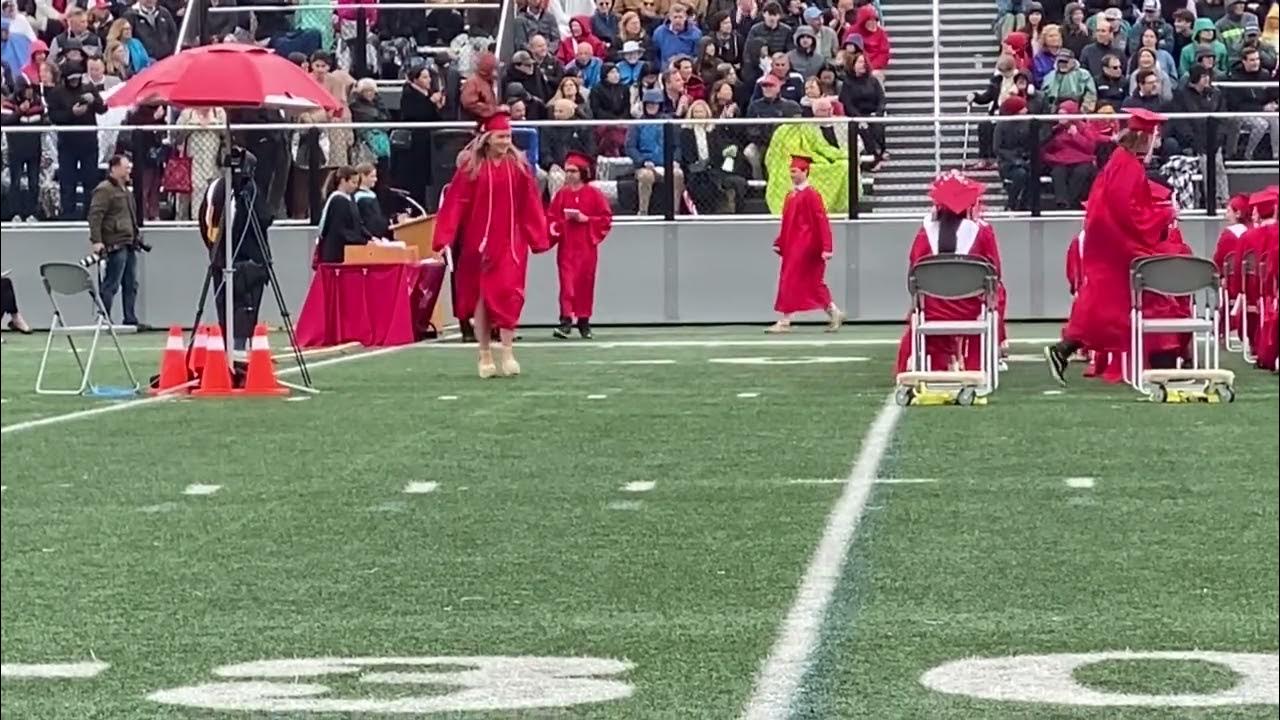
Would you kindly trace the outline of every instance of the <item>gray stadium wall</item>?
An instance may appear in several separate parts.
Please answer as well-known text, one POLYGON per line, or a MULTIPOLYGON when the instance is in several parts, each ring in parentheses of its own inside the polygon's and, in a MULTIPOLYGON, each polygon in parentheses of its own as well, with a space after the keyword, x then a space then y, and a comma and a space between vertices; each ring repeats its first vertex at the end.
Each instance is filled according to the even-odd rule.
MULTIPOLYGON (((752 323, 771 320, 778 259, 769 249, 777 230, 777 222, 718 220, 673 223, 618 223, 601 249, 595 320, 602 324, 752 323)), ((905 257, 920 222, 903 220, 834 222, 836 252, 827 274, 834 297, 856 321, 900 320, 906 315, 905 257)), ((1050 319, 1064 317, 1070 305, 1064 275, 1064 252, 1080 225, 1077 218, 993 219, 1000 240, 1010 319, 1050 319)), ((154 326, 190 325, 194 316, 206 256, 194 228, 149 227, 146 238, 155 250, 140 257, 139 319, 154 326)), ((46 328, 52 312, 38 280, 38 265, 48 261, 76 261, 88 251, 84 229, 10 226, 3 230, 0 263, 11 270, 22 311, 33 325, 46 328)), ((312 228, 276 228, 271 232, 277 272, 292 314, 299 314, 310 278, 312 228)), ((554 252, 531 259, 524 319, 530 325, 552 324, 558 315, 554 252)), ((1209 254, 1222 225, 1218 219, 1189 218, 1180 227, 1196 253, 1209 254)), ((77 300, 63 304, 76 323, 89 318, 87 303, 77 300)), ((269 292, 264 298, 264 319, 275 324, 279 318, 269 292)))

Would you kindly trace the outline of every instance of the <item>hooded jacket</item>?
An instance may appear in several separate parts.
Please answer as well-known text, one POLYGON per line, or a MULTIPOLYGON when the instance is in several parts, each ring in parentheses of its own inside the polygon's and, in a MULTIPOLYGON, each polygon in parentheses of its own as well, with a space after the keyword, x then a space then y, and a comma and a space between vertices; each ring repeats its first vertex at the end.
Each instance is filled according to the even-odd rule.
POLYGON ((570 35, 561 40, 556 51, 556 58, 563 65, 569 65, 575 61, 578 44, 585 43, 590 44, 594 58, 604 59, 609 46, 594 35, 590 16, 574 16, 570 21, 570 35), (581 34, 575 38, 572 29, 575 24, 581 28, 581 34))
POLYGON ((1066 72, 1055 71, 1046 77, 1042 88, 1045 100, 1051 110, 1056 109, 1062 100, 1074 100, 1087 111, 1092 111, 1096 104, 1096 86, 1093 77, 1073 59, 1066 72))
POLYGON ((791 68, 806 79, 816 76, 827 60, 818 53, 818 39, 817 34, 808 24, 798 28, 794 34, 795 48, 788 53, 791 68), (802 37, 809 37, 812 41, 806 51, 800 43, 802 37))
POLYGON ((1228 70, 1228 58, 1226 46, 1217 36, 1217 31, 1213 21, 1204 17, 1197 19, 1193 27, 1193 42, 1184 47, 1180 55, 1178 68, 1181 77, 1185 77, 1189 72, 1191 66, 1195 64, 1196 49, 1201 45, 1201 32, 1211 32, 1213 36, 1209 43, 1213 51, 1215 59, 1215 69, 1220 74, 1225 74, 1228 70))
POLYGON ((695 24, 692 18, 688 18, 684 29, 677 32, 671 26, 670 22, 665 22, 654 31, 652 37, 660 67, 665 68, 673 57, 680 55, 694 56, 698 40, 702 38, 702 32, 695 24))
POLYGON ((873 4, 868 4, 860 7, 857 11, 852 33, 861 36, 863 40, 863 50, 871 70, 882 70, 889 65, 891 54, 891 47, 889 37, 881 23, 874 32, 868 30, 866 24, 873 19, 879 19, 879 13, 873 4))

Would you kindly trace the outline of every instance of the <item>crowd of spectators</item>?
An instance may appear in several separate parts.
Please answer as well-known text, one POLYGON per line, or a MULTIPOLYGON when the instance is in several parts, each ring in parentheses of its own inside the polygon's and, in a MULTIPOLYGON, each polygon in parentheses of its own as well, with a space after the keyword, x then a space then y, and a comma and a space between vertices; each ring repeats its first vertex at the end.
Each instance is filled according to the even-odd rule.
MULTIPOLYGON (((1115 113, 1138 107, 1161 112, 1257 112, 1254 118, 1178 119, 1168 125, 1156 160, 1158 171, 1172 183, 1184 207, 1211 193, 1221 207, 1228 198, 1226 160, 1280 161, 1280 118, 1277 114, 1277 54, 1280 49, 1280 3, 1239 0, 1093 0, 1073 2, 1002 0, 997 28, 1003 46, 988 87, 969 95, 971 103, 988 107, 991 114, 1115 113), (1197 188, 1197 179, 1208 178, 1208 163, 1214 164, 1215 187, 1197 188)), ((1116 123, 1064 121, 1040 126, 1035 137, 1027 123, 984 123, 979 136, 982 165, 998 167, 1012 209, 1027 209, 1037 177, 1031 177, 1032 153, 1038 153, 1042 171, 1052 179, 1051 208, 1077 208, 1086 196, 1116 123)))
MULTIPOLYGON (((484 9, 380 10, 371 0, 299 0, 255 0, 254 5, 280 5, 280 12, 235 11, 235 0, 211 0, 197 34, 209 42, 254 42, 273 49, 311 72, 343 105, 336 113, 236 113, 233 121, 311 124, 298 132, 248 132, 241 138, 265 160, 258 165, 277 217, 309 218, 334 167, 373 162, 390 182, 431 203, 450 165, 430 131, 323 128, 333 122, 477 120, 507 108, 517 120, 562 120, 564 125, 517 129, 516 140, 532 162, 549 197, 562 184, 565 158, 570 151, 597 157, 597 180, 634 182, 636 212, 660 212, 673 197, 679 212, 745 212, 752 197, 776 212, 786 189, 786 172, 770 172, 794 152, 814 157, 814 181, 833 210, 847 209, 848 183, 888 161, 883 124, 839 120, 885 114, 885 78, 893 52, 876 0, 549 0, 516 0, 514 51, 503 63, 491 54, 498 14, 484 9), (807 116, 833 119, 822 124, 680 124, 672 140, 659 125, 603 126, 595 120, 756 118, 767 121, 807 116), (392 81, 402 81, 397 105, 385 88, 392 81), (664 178, 669 151, 675 177, 664 178)), ((138 0, 130 7, 107 0, 4 0, 4 125, 66 127, 68 132, 5 133, 4 219, 82 218, 106 157, 123 150, 134 156, 144 218, 188 218, 217 169, 223 111, 140 107, 126 114, 107 110, 102 94, 176 48, 186 0, 138 0), (202 129, 167 132, 72 131, 72 127, 163 125, 166 121, 202 129)), ((1000 51, 990 83, 970 97, 993 113, 1119 112, 1135 106, 1172 111, 1270 111, 1270 117, 1214 123, 1216 160, 1280 158, 1276 110, 1277 6, 1183 0, 1097 0, 1074 3, 997 0, 996 32, 1000 51), (1267 87, 1216 87, 1221 80, 1271 81, 1267 87)), ((1043 123, 1034 138, 1027 123, 982 123, 979 134, 980 164, 998 169, 1012 209, 1027 209, 1033 191, 1032 152, 1053 184, 1049 207, 1075 208, 1086 194, 1112 123, 1043 123)), ((1171 124, 1160 157, 1178 174, 1204 171, 1179 158, 1207 153, 1210 123, 1196 119, 1171 124)), ((1216 194, 1226 196, 1226 173, 1218 171, 1216 194)))

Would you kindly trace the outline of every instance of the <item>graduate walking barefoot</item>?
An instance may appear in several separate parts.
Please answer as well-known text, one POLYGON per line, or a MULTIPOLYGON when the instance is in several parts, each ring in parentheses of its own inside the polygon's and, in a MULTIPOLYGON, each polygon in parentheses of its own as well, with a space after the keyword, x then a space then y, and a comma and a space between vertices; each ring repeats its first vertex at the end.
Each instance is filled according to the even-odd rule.
POLYGON ((592 316, 599 245, 604 241, 612 225, 612 211, 607 200, 599 190, 589 184, 591 161, 586 155, 570 151, 565 160, 565 185, 554 195, 547 213, 551 242, 557 245, 557 263, 559 286, 560 325, 552 332, 555 337, 565 339, 569 337, 575 324, 582 339, 591 339, 593 335, 590 322, 592 316))
POLYGON ((829 219, 821 195, 807 182, 811 158, 796 155, 792 157, 790 171, 793 188, 784 201, 780 232, 772 247, 782 259, 774 308, 782 317, 766 330, 770 333, 789 333, 792 314, 817 310, 825 311, 829 319, 827 332, 839 330, 846 316, 834 303, 824 278, 827 262, 833 255, 833 242, 829 219))
POLYGON ((513 344, 523 305, 529 251, 540 253, 550 249, 543 206, 534 176, 524 155, 512 143, 510 116, 501 112, 484 120, 478 135, 464 150, 441 207, 433 237, 433 248, 437 253, 459 241, 462 249, 455 261, 454 290, 457 316, 474 318, 476 340, 479 346, 478 371, 481 378, 519 375, 520 367, 514 356, 513 344), (497 328, 502 352, 498 363, 491 351, 491 328, 497 328))

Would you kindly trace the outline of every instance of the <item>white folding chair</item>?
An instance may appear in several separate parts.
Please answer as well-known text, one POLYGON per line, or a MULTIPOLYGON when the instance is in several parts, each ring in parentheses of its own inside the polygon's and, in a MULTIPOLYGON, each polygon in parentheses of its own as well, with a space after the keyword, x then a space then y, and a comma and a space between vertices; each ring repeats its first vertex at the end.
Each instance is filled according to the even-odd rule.
MULTIPOLYGON (((978 396, 984 396, 994 391, 999 385, 999 349, 998 336, 999 318, 996 299, 998 279, 992 265, 979 258, 967 256, 940 256, 922 260, 912 267, 908 275, 908 291, 912 298, 909 338, 910 342, 910 363, 908 372, 898 375, 898 384, 903 387, 918 383, 923 384, 960 386, 961 390, 972 387, 978 396), (927 336, 954 335, 976 338, 981 345, 979 372, 958 372, 930 367, 926 344, 927 336), (930 297, 943 300, 959 300, 977 297, 983 301, 978 316, 970 320, 931 320, 925 314, 925 300, 930 297)), ((961 392, 956 399, 962 404, 971 399, 961 392)))
MULTIPOLYGON (((37 376, 35 389, 38 394, 55 395, 82 395, 88 389, 99 341, 105 329, 112 342, 134 392, 141 388, 122 349, 117 332, 117 328, 113 326, 89 271, 78 264, 58 262, 43 263, 39 269, 43 285, 53 307, 53 314, 37 376), (56 336, 66 337, 80 371, 80 381, 75 389, 47 388, 43 382, 56 336), (55 296, 88 296, 95 319, 92 325, 68 325, 55 296), (82 358, 73 339, 75 335, 92 335, 86 358, 82 358)), ((135 332, 136 328, 121 326, 121 332, 135 332)))
POLYGON ((1239 352, 1243 349, 1242 329, 1238 327, 1233 327, 1233 318, 1236 302, 1244 303, 1242 297, 1231 297, 1229 288, 1230 280, 1237 272, 1238 261, 1235 253, 1229 253, 1224 256, 1220 270, 1222 279, 1220 295, 1221 300, 1223 336, 1225 348, 1230 352, 1239 352))
POLYGON ((1241 292, 1236 301, 1236 306, 1241 310, 1241 353, 1244 360, 1251 364, 1256 363, 1256 356, 1253 350, 1256 338, 1249 337, 1249 316, 1252 314, 1260 317, 1262 288, 1261 274, 1256 252, 1251 251, 1244 254, 1241 259, 1241 292))
POLYGON ((1131 336, 1128 357, 1130 382, 1138 391, 1163 401, 1168 385, 1185 383, 1219 390, 1219 396, 1229 401, 1234 398, 1233 390, 1234 374, 1220 368, 1220 347, 1218 333, 1221 308, 1221 282, 1217 267, 1208 259, 1179 255, 1158 255, 1135 260, 1131 267, 1131 336), (1192 335, 1191 367, 1155 370, 1145 368, 1145 335, 1154 333, 1184 333, 1192 335), (1146 318, 1142 311, 1143 294, 1148 292, 1189 300, 1189 316, 1180 318, 1146 318))

